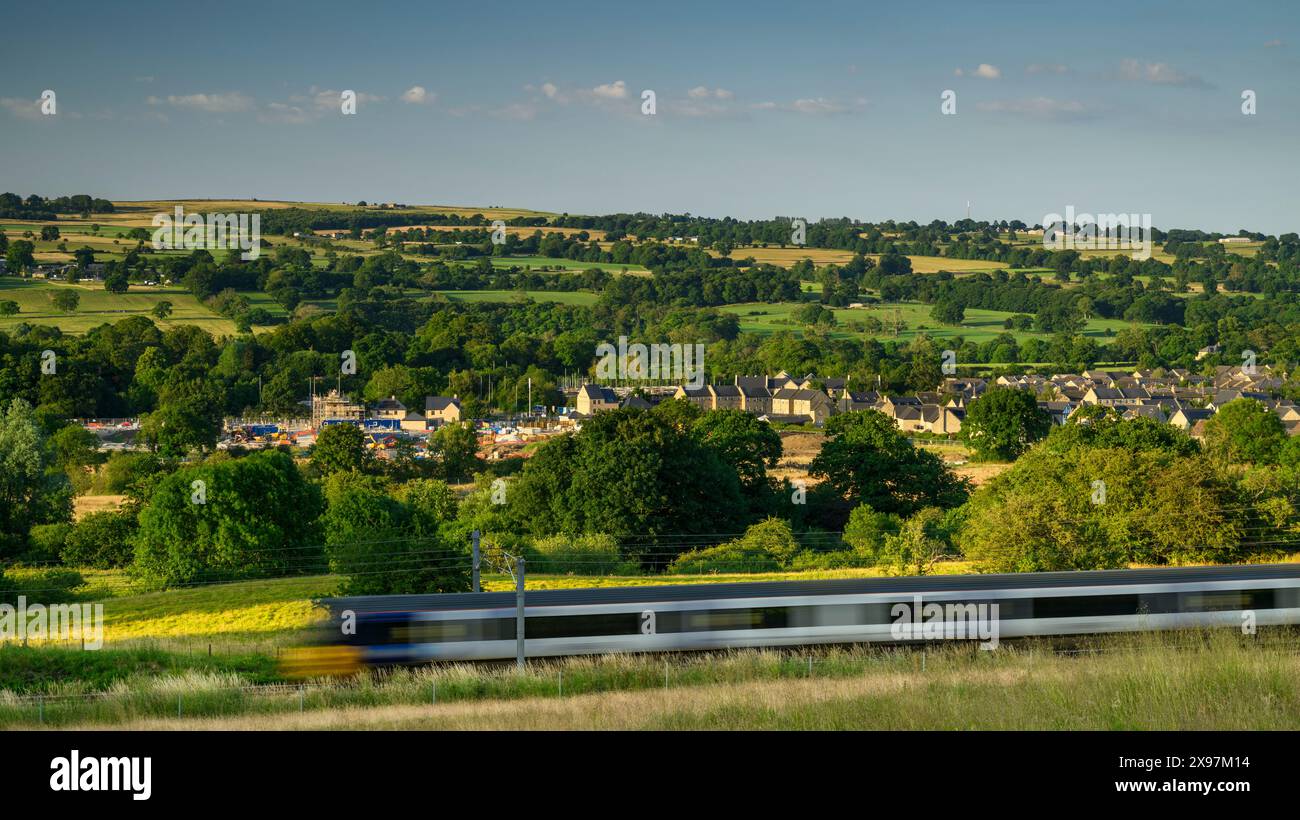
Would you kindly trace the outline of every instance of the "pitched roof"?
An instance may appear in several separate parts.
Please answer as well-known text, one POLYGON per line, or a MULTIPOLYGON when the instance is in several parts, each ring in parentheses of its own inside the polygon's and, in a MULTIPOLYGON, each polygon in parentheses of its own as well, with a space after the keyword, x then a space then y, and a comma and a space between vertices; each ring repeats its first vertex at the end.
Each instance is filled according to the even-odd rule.
POLYGON ((853 403, 873 404, 879 401, 880 395, 874 391, 862 391, 858 392, 852 391, 846 391, 841 398, 846 398, 853 403))
POLYGON ((1127 420, 1143 417, 1154 419, 1162 422, 1166 421, 1166 416, 1162 409, 1157 405, 1143 405, 1130 407, 1125 410, 1122 417, 1127 420))
POLYGON ((618 401, 618 397, 612 389, 597 385, 588 383, 583 385, 580 389, 580 393, 585 396, 591 401, 609 403, 614 403, 618 401))
POLYGON ((460 403, 457 397, 431 396, 426 396, 425 403, 425 408, 426 412, 444 410, 450 406, 454 406, 460 409, 460 403))
POLYGON ((1190 423, 1194 423, 1201 420, 1210 418, 1214 415, 1214 411, 1208 408, 1180 407, 1170 416, 1181 416, 1190 423))
POLYGON ((923 402, 915 396, 886 396, 881 399, 896 406, 908 405, 913 406, 920 406, 923 402))

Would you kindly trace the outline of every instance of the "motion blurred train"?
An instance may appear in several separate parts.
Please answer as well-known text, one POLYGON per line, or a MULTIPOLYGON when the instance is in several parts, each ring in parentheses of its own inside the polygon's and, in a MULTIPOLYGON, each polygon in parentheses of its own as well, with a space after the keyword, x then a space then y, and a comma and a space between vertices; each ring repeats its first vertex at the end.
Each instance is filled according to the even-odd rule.
MULTIPOLYGON (((1251 627, 1300 623, 1300 563, 1155 569, 679 585, 528 591, 525 597, 525 656, 530 658, 605 653, 662 652, 845 643, 909 642, 952 637, 984 641, 1029 636, 1057 636, 1216 626, 1251 627)), ((315 646, 298 656, 299 674, 340 673, 363 666, 514 659, 517 655, 515 592, 349 597, 324 600, 331 614, 315 646)))

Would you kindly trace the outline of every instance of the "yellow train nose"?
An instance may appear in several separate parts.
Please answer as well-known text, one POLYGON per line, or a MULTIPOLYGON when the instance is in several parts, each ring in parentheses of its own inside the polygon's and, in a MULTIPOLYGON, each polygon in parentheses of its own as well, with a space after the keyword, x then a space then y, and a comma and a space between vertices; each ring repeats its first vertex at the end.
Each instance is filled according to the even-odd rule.
POLYGON ((287 677, 304 678, 347 675, 357 671, 362 667, 360 649, 348 646, 291 647, 282 654, 280 662, 281 673, 287 677))

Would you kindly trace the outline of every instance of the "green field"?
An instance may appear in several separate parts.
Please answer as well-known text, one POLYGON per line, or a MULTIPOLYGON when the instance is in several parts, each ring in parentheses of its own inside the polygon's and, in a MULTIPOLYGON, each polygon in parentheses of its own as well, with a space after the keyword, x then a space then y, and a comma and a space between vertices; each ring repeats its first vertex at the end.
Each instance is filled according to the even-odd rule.
POLYGON ((538 270, 544 268, 574 272, 598 268, 612 274, 624 272, 644 275, 650 272, 640 265, 580 261, 539 256, 508 256, 506 257, 490 257, 494 267, 517 267, 538 270))
MULTIPOLYGON (((575 273, 597 268, 614 275, 624 273, 646 276, 650 271, 641 265, 592 262, 538 256, 487 257, 495 268, 517 268, 536 271, 575 273)), ((276 245, 300 248, 312 254, 313 265, 324 268, 329 263, 325 255, 328 248, 323 243, 306 241, 300 238, 275 236, 271 241, 276 245)), ((328 241, 337 253, 373 256, 388 250, 380 251, 371 240, 338 239, 328 241)), ((475 264, 480 256, 461 260, 443 260, 437 257, 404 252, 400 255, 405 259, 424 265, 437 261, 445 261, 451 265, 464 267, 475 264)), ((70 251, 80 245, 69 244, 70 251)))
MULTIPOLYGON (((79 334, 105 323, 112 323, 134 315, 150 316, 150 311, 161 301, 171 301, 174 311, 167 320, 153 320, 162 329, 183 325, 196 325, 215 335, 234 335, 236 331, 232 321, 215 313, 202 304, 187 290, 174 286, 147 287, 133 284, 127 294, 114 294, 105 290, 102 282, 65 283, 5 276, 0 278, 0 299, 18 302, 19 314, 11 316, 0 316, 0 330, 8 330, 21 323, 58 326, 65 333, 79 334), (80 295, 80 306, 74 313, 62 313, 53 307, 50 296, 62 289, 72 289, 80 295)), ((252 304, 266 308, 274 313, 283 311, 263 294, 244 294, 252 304)))
MULTIPOLYGON (((57 326, 65 333, 80 334, 105 323, 113 323, 129 316, 140 315, 148 317, 157 303, 164 300, 172 302, 174 311, 167 320, 153 320, 162 329, 183 325, 196 325, 216 336, 236 334, 236 328, 232 321, 211 311, 186 290, 177 286, 149 287, 133 284, 127 294, 114 294, 104 290, 102 282, 69 283, 13 277, 0 277, 0 300, 13 300, 20 306, 18 315, 0 317, 0 332, 24 323, 57 326), (50 297, 61 289, 75 289, 82 300, 74 313, 62 313, 53 307, 50 297)), ((598 300, 597 294, 585 291, 452 290, 436 292, 455 302, 512 302, 523 296, 541 302, 552 302, 569 305, 591 305, 598 300)), ((283 308, 265 293, 243 292, 251 307, 261 307, 277 318, 287 315, 283 308)), ((307 299, 302 303, 329 312, 337 307, 334 299, 307 299)), ((411 290, 407 294, 422 299, 428 298, 425 291, 411 290)))
POLYGON ((332 575, 303 577, 209 585, 192 588, 112 597, 105 601, 105 640, 113 642, 145 638, 220 637, 223 641, 266 638, 303 629, 320 615, 311 605, 311 599, 334 595, 340 580, 332 575))
MULTIPOLYGON (((1032 331, 1008 331, 1003 328, 1004 321, 1016 313, 977 309, 966 309, 963 326, 955 327, 941 324, 930 316, 931 305, 913 302, 872 305, 866 308, 834 309, 837 324, 830 334, 834 338, 876 338, 882 340, 895 339, 907 341, 923 334, 939 340, 959 336, 968 341, 980 343, 990 340, 1003 333, 1010 333, 1021 341, 1032 337, 1045 338, 1049 335, 1032 331), (872 316, 886 325, 886 329, 878 333, 855 333, 850 324, 872 316), (895 338, 888 329, 896 310, 906 328, 895 338)), ((719 309, 739 315, 741 331, 762 334, 784 331, 798 332, 808 329, 793 318, 793 313, 802 303, 787 302, 778 304, 756 303, 723 306, 719 309)), ((1109 329, 1116 332, 1131 326, 1130 322, 1094 318, 1088 322, 1083 334, 1094 337, 1104 337, 1109 329)))
POLYGON ((31 232, 39 239, 40 227, 47 224, 56 224, 60 229, 61 237, 83 237, 112 239, 122 237, 131 231, 133 227, 106 224, 92 220, 69 223, 59 221, 54 223, 42 222, 0 222, 0 231, 6 232, 10 239, 21 238, 25 232, 31 232), (92 231, 90 225, 99 224, 99 231, 92 231))
POLYGON ((592 305, 598 300, 598 295, 588 291, 525 291, 503 290, 448 290, 435 292, 447 297, 452 302, 513 302, 523 296, 536 301, 552 302, 569 305, 592 305))
MULTIPOLYGON (((971 260, 938 256, 928 256, 910 255, 909 259, 912 263, 912 270, 916 273, 933 273, 941 271, 946 271, 958 274, 980 271, 989 272, 999 269, 1005 269, 1009 267, 1006 263, 986 260, 971 260)), ((871 257, 878 261, 881 255, 875 254, 871 257)))

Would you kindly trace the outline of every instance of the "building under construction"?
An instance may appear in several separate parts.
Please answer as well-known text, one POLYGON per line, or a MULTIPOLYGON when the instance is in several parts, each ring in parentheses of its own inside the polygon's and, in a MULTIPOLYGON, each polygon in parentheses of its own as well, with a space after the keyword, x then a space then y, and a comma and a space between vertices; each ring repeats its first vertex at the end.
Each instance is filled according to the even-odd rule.
POLYGON ((321 395, 312 395, 312 427, 318 430, 325 421, 348 421, 361 424, 365 417, 365 405, 351 402, 348 396, 335 389, 331 389, 328 393, 321 395))

